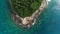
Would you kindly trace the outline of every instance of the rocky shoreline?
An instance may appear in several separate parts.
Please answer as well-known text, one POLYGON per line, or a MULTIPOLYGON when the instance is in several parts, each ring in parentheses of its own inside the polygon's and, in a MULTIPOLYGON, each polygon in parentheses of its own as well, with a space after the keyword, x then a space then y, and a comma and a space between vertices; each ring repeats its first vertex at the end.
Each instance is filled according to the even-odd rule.
POLYGON ((10 2, 12 10, 13 10, 12 15, 13 20, 14 20, 19 27, 25 28, 29 28, 33 26, 34 26, 34 25, 36 22, 39 16, 43 11, 46 7, 50 1, 44 0, 43 1, 41 5, 38 10, 37 10, 30 16, 23 18, 18 15, 14 10, 12 7, 13 7, 11 3, 12 2, 10 2))

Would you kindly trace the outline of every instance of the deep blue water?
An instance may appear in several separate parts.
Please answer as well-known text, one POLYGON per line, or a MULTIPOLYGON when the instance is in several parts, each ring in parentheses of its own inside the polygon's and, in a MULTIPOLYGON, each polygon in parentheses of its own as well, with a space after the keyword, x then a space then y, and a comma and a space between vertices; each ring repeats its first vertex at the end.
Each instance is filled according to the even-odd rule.
POLYGON ((24 30, 16 26, 16 25, 12 19, 10 15, 10 10, 9 3, 7 1, 9 0, 0 0, 0 34, 60 34, 60 0, 52 0, 50 4, 49 2, 49 4, 42 14, 41 14, 39 19, 38 20, 36 25, 30 29, 28 30, 24 30))

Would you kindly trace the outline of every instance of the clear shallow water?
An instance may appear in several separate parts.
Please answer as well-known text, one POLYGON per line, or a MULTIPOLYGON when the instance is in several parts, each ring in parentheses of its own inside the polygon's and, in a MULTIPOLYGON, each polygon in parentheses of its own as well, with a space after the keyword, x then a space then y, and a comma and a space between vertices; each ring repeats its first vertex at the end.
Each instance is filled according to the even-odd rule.
POLYGON ((52 0, 52 1, 47 7, 42 14, 37 22, 38 23, 34 26, 36 27, 34 27, 29 30, 24 30, 16 26, 10 16, 10 9, 9 11, 10 7, 8 7, 8 3, 6 2, 9 0, 0 0, 0 34, 60 34, 60 0, 52 0))

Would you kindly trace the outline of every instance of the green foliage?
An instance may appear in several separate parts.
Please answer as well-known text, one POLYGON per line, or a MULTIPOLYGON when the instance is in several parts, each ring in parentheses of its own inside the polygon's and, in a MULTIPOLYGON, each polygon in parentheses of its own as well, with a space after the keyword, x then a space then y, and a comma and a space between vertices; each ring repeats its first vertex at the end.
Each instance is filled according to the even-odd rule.
POLYGON ((13 8, 14 8, 15 12, 17 12, 19 16, 24 17, 22 18, 32 15, 32 13, 33 13, 38 9, 42 2, 42 0, 11 0, 13 8))

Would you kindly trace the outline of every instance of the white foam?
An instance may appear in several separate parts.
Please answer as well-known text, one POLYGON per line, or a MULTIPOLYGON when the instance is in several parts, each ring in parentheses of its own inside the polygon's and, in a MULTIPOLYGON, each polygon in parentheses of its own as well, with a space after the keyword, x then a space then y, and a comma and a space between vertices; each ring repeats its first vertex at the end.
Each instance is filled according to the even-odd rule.
POLYGON ((46 0, 47 2, 51 2, 51 0, 46 0))
POLYGON ((48 5, 51 1, 52 0, 46 0, 47 4, 48 5))

